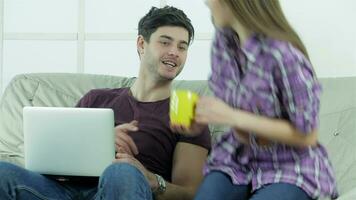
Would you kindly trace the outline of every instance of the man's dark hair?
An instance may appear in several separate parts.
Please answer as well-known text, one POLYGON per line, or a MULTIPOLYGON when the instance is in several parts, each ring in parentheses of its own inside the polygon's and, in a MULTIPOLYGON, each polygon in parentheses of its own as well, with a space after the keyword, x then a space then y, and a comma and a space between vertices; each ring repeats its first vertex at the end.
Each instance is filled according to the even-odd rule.
POLYGON ((189 39, 188 43, 190 44, 194 37, 194 29, 191 23, 191 21, 182 10, 176 8, 171 6, 166 6, 162 8, 152 7, 150 10, 145 16, 140 19, 138 26, 138 34, 143 36, 144 39, 148 42, 149 42, 151 34, 155 32, 159 27, 166 26, 178 26, 184 28, 188 31, 189 36, 188 40, 189 39))

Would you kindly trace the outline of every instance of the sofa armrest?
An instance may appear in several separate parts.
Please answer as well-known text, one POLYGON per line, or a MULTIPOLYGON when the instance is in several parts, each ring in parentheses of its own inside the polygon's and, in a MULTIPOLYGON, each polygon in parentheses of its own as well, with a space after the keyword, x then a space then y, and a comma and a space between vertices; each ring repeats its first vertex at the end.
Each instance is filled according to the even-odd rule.
POLYGON ((22 125, 22 107, 32 105, 31 101, 36 92, 38 87, 38 83, 31 81, 24 82, 23 77, 18 76, 12 80, 9 85, 6 89, 4 93, 0 102, 0 160, 2 160, 16 164, 23 165, 23 148, 22 125))

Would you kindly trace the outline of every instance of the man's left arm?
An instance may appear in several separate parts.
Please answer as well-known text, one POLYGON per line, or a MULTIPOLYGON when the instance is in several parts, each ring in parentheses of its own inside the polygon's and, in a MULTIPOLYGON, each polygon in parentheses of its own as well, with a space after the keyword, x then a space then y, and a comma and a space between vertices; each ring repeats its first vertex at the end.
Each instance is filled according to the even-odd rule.
POLYGON ((207 158, 208 152, 206 148, 193 144, 182 142, 177 143, 174 153, 172 168, 172 182, 170 183, 166 182, 166 191, 161 194, 155 194, 157 200, 173 200, 177 199, 181 200, 186 199, 193 199, 197 190, 203 179, 203 167, 207 158))

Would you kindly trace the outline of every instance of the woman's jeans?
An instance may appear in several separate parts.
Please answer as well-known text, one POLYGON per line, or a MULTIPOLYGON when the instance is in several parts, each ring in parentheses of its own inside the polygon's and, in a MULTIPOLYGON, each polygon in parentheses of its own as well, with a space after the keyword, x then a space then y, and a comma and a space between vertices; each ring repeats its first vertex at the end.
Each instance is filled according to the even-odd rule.
POLYGON ((196 195, 195 200, 218 200, 222 199, 227 200, 287 200, 312 200, 303 190, 296 186, 291 184, 283 183, 278 183, 267 185, 258 190, 251 194, 251 187, 247 185, 233 185, 230 177, 222 172, 216 171, 211 171, 205 178, 196 195))

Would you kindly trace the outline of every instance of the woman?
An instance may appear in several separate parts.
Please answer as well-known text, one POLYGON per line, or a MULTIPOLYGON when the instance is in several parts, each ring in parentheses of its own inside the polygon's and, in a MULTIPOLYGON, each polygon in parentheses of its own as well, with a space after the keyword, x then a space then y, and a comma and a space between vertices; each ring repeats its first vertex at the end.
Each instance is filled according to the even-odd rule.
POLYGON ((329 196, 336 199, 337 195, 333 170, 324 147, 317 142, 319 101, 321 88, 310 62, 307 51, 299 37, 286 20, 278 0, 206 0, 211 11, 214 24, 217 29, 212 48, 212 72, 209 82, 211 88, 217 98, 202 97, 197 104, 195 121, 199 124, 217 124, 230 126, 231 130, 218 138, 204 169, 205 178, 195 199, 251 199, 255 200, 282 199, 301 200, 316 199, 322 196, 329 196))

